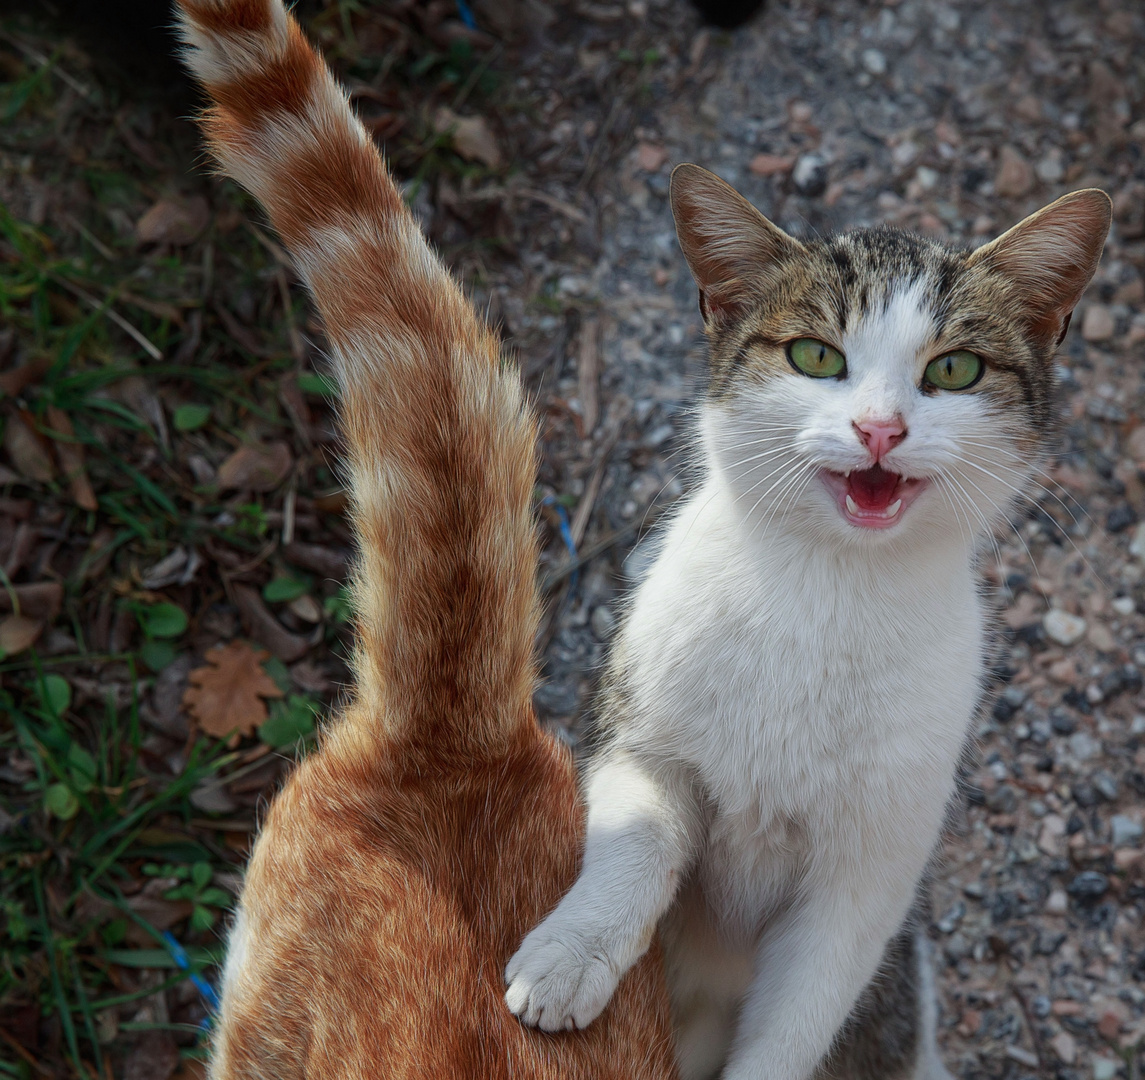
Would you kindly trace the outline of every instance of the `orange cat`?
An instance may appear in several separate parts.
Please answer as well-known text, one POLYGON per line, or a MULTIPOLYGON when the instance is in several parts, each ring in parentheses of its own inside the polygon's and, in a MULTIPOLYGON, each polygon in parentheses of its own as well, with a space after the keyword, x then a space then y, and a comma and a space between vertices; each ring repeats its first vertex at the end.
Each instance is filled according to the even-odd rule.
POLYGON ((356 574, 359 639, 354 699, 275 799, 255 848, 230 942, 211 1074, 212 1078, 615 1078, 651 1080, 676 1073, 659 955, 649 955, 627 976, 601 1021, 584 1032, 548 1035, 521 1026, 504 1005, 503 969, 526 932, 554 907, 576 876, 583 825, 569 753, 537 728, 533 714, 536 552, 530 502, 534 481, 534 426, 515 371, 421 237, 373 144, 280 0, 180 0, 187 62, 215 101, 202 120, 211 149, 224 169, 261 201, 293 255, 324 317, 338 379, 360 550, 356 574))

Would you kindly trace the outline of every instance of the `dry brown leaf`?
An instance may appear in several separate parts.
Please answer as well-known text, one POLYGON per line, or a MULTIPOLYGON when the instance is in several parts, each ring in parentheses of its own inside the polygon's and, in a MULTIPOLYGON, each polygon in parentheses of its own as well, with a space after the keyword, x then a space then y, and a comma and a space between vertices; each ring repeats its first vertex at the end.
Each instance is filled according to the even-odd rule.
POLYGON ((292 633, 285 628, 263 603, 257 591, 250 587, 236 584, 233 588, 234 599, 251 637, 271 651, 278 658, 288 663, 300 659, 312 646, 308 638, 292 633))
POLYGON ((55 470, 51 456, 28 416, 21 412, 10 417, 5 427, 4 446, 12 463, 23 478, 42 483, 48 483, 54 478, 55 470))
POLYGON ((795 158, 791 156, 782 156, 763 153, 759 153, 753 157, 749 164, 749 170, 755 175, 767 177, 789 172, 794 166, 795 158))
POLYGON ((0 374, 0 391, 10 396, 17 396, 28 386, 38 381, 52 367, 52 361, 48 356, 29 362, 0 374))
POLYGON ((218 468, 217 479, 220 489, 225 490, 237 489, 264 492, 274 490, 286 477, 292 468, 293 460, 288 446, 282 442, 276 442, 261 446, 248 445, 241 447, 229 456, 218 468))
POLYGON ((202 731, 217 738, 224 738, 236 731, 243 736, 250 735, 266 720, 268 713, 264 698, 280 698, 284 694, 261 667, 261 661, 270 656, 265 650, 255 650, 246 642, 232 641, 226 645, 210 650, 205 657, 207 664, 190 672, 189 685, 183 696, 183 704, 202 731))
POLYGON ((74 430, 67 414, 56 406, 49 406, 47 412, 48 421, 52 431, 62 436, 55 441, 56 456, 62 471, 70 486, 73 499, 80 508, 90 511, 98 510, 98 503, 85 469, 83 444, 75 440, 74 430))
POLYGON ((13 597, 18 607, 18 614, 49 624, 55 620, 61 608, 64 592, 63 585, 58 582, 38 582, 18 585, 10 589, 0 589, 0 613, 13 609, 13 597))
POLYGON ((44 628, 44 623, 21 615, 10 615, 0 620, 0 655, 9 656, 17 654, 28 648, 38 639, 44 628))
POLYGON ((646 142, 639 142, 637 149, 637 163, 640 169, 647 172, 655 173, 661 169, 668 158, 668 152, 666 148, 660 145, 646 142))
POLYGON ((458 155, 465 159, 478 161, 493 169, 501 168, 502 156, 494 134, 483 117, 462 117, 444 106, 436 112, 435 125, 438 129, 451 135, 453 146, 458 155))
POLYGON ((141 243, 170 243, 176 245, 187 245, 194 241, 203 232, 210 220, 210 211, 206 199, 201 196, 194 196, 190 198, 170 198, 162 199, 151 207, 137 222, 135 228, 137 240, 141 243))

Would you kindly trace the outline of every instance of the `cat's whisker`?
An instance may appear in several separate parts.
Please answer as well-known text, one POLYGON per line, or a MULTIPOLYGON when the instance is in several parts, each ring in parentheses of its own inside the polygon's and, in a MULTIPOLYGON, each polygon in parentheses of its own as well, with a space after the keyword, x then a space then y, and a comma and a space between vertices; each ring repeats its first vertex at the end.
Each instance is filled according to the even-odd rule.
MULTIPOLYGON (((983 524, 986 533, 992 536, 994 528, 981 509, 965 490, 956 476, 952 472, 947 474, 948 478, 962 491, 967 500, 969 507, 973 509, 983 524)), ((1014 527, 1006 515, 1000 515, 1001 519, 1007 523, 1025 550, 1036 576, 1040 576, 1040 571, 1031 549, 1018 529, 1014 527)), ((990 499, 986 492, 968 476, 963 475, 962 479, 976 489, 991 506, 1000 511, 1002 509, 990 499)), ((996 556, 1001 563, 1000 550, 996 556)))
POLYGON ((995 442, 960 436, 959 442, 983 447, 998 453, 1002 453, 1011 459, 1020 463, 1021 467, 1013 470, 1028 476, 1030 482, 1036 483, 1043 493, 1053 499, 1067 513, 1074 524, 1080 524, 1069 503, 1054 491, 1047 487, 1045 481, 1065 494, 1066 498, 1075 505, 1085 519, 1094 525, 1098 524, 1067 488, 1048 474, 1042 466, 1027 463, 1016 453, 997 446, 995 442))
POLYGON ((789 464, 789 461, 785 459, 783 463, 777 468, 769 472, 740 495, 736 495, 736 501, 739 502, 744 500, 772 477, 782 473, 789 464))
MULTIPOLYGON (((971 460, 955 453, 955 458, 965 464, 977 469, 1001 483, 1014 493, 1020 499, 1024 499, 1037 508, 1039 503, 1027 492, 1006 481, 989 470, 971 460)), ((1104 581, 1103 577, 1093 565, 1071 536, 1064 529, 1060 529, 1063 536, 1067 539, 1077 555, 1082 559, 1090 573, 1099 581, 1104 581)), ((1029 552, 1029 548, 1017 527, 1010 523, 1011 527, 1029 552)))
POLYGON ((801 491, 818 470, 813 466, 805 464, 801 468, 797 467, 784 487, 778 492, 768 513, 762 524, 757 528, 753 526, 753 536, 757 535, 761 537, 766 535, 767 529, 780 508, 796 487, 801 491))
POLYGON ((963 526, 963 521, 956 504, 953 496, 943 478, 937 478, 936 487, 950 508, 956 519, 964 543, 968 548, 973 546, 973 532, 968 536, 963 526))
POLYGON ((766 532, 767 527, 779 507, 785 503, 784 512, 795 507, 800 497, 817 474, 818 470, 812 467, 807 469, 802 479, 794 488, 782 493, 780 498, 777 498, 775 507, 761 531, 761 535, 766 532))
POLYGON ((768 477, 781 473, 780 478, 764 491, 755 502, 746 517, 750 521, 756 510, 772 491, 789 481, 793 472, 799 469, 799 462, 787 463, 771 473, 768 477), (784 472, 785 467, 790 471, 784 472))
MULTIPOLYGON (((763 454, 753 455, 730 464, 727 468, 729 475, 734 474, 738 474, 741 467, 752 462, 764 462, 772 460, 782 456, 788 456, 786 448, 775 449, 763 454)), ((758 464, 748 472, 756 472, 761 466, 758 464)))
POLYGON ((740 443, 725 447, 721 447, 721 451, 726 453, 759 445, 778 442, 786 442, 791 443, 794 439, 794 432, 784 434, 769 436, 765 438, 753 439, 740 443))

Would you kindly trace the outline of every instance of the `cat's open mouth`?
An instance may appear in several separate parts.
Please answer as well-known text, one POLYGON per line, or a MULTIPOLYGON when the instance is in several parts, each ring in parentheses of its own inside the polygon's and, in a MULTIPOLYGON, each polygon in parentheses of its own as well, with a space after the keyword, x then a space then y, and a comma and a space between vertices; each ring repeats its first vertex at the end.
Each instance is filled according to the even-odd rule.
POLYGON ((913 479, 885 470, 879 464, 869 469, 853 471, 847 474, 824 470, 820 474, 825 485, 835 498, 842 514, 850 524, 861 528, 884 529, 898 523, 914 500, 928 484, 927 479, 913 479))

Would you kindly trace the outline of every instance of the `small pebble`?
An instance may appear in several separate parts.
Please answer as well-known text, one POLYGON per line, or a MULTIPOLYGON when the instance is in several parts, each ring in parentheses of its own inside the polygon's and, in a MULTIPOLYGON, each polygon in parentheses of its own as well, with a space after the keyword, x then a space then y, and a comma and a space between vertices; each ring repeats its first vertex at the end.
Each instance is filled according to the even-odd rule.
POLYGON ((1055 734, 1062 736, 1072 735, 1076 730, 1076 720, 1067 710, 1061 707, 1056 707, 1049 712, 1049 722, 1055 734))
POLYGON ((1072 755, 1079 761, 1086 761, 1101 753, 1102 749, 1101 743, 1085 731, 1079 731, 1069 737, 1069 748, 1072 755))
POLYGON ((1060 889, 1056 889, 1052 891, 1047 899, 1044 909, 1047 914, 1058 915, 1065 914, 1068 910, 1068 897, 1065 891, 1060 889))
POLYGON ((1096 871, 1085 871, 1076 875, 1067 888, 1068 894, 1081 901, 1092 901, 1098 899, 1108 891, 1110 881, 1106 875, 1096 871))
POLYGON ((1140 821, 1121 814, 1113 816, 1110 822, 1111 832, 1111 842, 1114 847, 1125 847, 1138 846, 1145 831, 1140 821))
POLYGON ((1120 1068, 1121 1063, 1114 1059, 1103 1057, 1095 1057, 1093 1063, 1093 1080, 1114 1080, 1120 1068))
MULTIPOLYGON (((1135 510, 1127 503, 1122 503, 1113 507, 1109 512, 1106 519, 1106 530, 1111 533, 1118 533, 1137 523, 1138 516, 1135 510)), ((1129 612, 1133 610, 1131 601, 1129 612)))
POLYGON ((1072 1065, 1077 1059, 1077 1044, 1073 1036, 1063 1031, 1053 1037, 1050 1041, 1050 1045, 1061 1062, 1067 1065, 1072 1065))
POLYGON ((821 195, 827 187, 827 164, 824 158, 816 153, 808 153, 800 156, 796 162, 792 172, 792 183, 800 194, 811 197, 821 195))
POLYGON ((1102 769, 1095 772, 1092 778, 1092 783, 1099 794, 1107 801, 1113 802, 1119 795, 1119 782, 1106 770, 1102 769))
POLYGON ((1037 1068, 1039 1064, 1039 1060, 1036 1054, 1031 1051, 1016 1045, 1008 1045, 1005 1052, 1007 1057, 1031 1068, 1037 1068))
POLYGON ((1135 602, 1131 596, 1121 596, 1116 598, 1111 602, 1111 606, 1115 612, 1123 616, 1128 616, 1134 613, 1136 607, 1135 602))
POLYGON ((1113 314, 1107 306, 1099 304, 1091 304, 1086 308, 1082 322, 1082 336, 1085 341, 1093 343, 1103 342, 1113 338, 1115 331, 1115 322, 1113 314))
POLYGON ((965 904, 959 901, 954 904, 935 924, 938 930, 945 934, 949 934, 953 933, 959 923, 966 913, 966 908, 965 904))
POLYGON ((887 72, 887 59, 882 52, 874 48, 867 48, 861 55, 862 66, 871 76, 880 77, 887 72))
POLYGON ((591 631, 598 641, 605 642, 610 639, 615 630, 617 621, 615 616, 606 605, 598 605, 593 609, 590 619, 591 631))
POLYGON ((1129 553, 1137 559, 1145 561, 1145 522, 1137 525, 1129 546, 1129 553))
POLYGON ((1047 612, 1043 618, 1043 627, 1048 638, 1056 643, 1067 647, 1076 644, 1085 634, 1087 625, 1085 620, 1055 607, 1047 612))
POLYGON ((1031 1010, 1036 1018, 1044 1019, 1050 1015, 1051 1009, 1051 1001, 1049 997, 1045 995, 1039 995, 1034 997, 1031 1003, 1031 1010))

